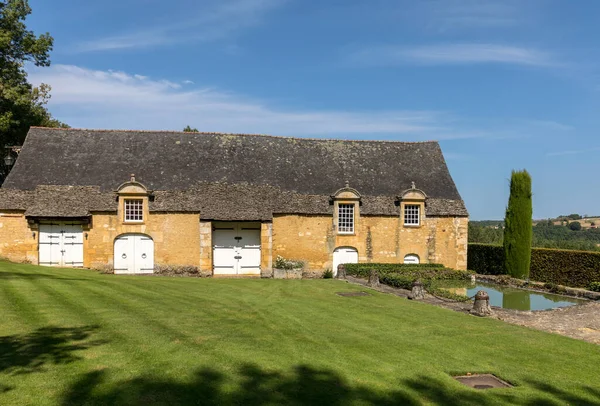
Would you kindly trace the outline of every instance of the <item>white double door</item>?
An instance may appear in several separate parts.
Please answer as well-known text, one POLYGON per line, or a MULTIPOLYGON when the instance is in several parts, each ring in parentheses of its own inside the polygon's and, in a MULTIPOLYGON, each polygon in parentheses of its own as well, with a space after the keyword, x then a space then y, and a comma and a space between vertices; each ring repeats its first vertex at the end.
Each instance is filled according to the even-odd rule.
POLYGON ((115 274, 144 274, 153 273, 154 269, 154 241, 149 237, 142 234, 127 234, 119 237, 115 240, 114 249, 114 270, 115 274))
POLYGON ((39 227, 39 265, 46 266, 73 267, 83 267, 83 236, 82 225, 77 223, 63 222, 52 222, 50 223, 41 223, 39 227))
POLYGON ((337 276, 338 265, 343 264, 358 263, 358 254, 357 250, 351 247, 341 247, 334 250, 333 257, 333 267, 332 271, 334 276, 337 276))
POLYGON ((261 231, 260 223, 213 223, 213 269, 214 275, 260 275, 261 251, 260 240, 261 242, 261 231))

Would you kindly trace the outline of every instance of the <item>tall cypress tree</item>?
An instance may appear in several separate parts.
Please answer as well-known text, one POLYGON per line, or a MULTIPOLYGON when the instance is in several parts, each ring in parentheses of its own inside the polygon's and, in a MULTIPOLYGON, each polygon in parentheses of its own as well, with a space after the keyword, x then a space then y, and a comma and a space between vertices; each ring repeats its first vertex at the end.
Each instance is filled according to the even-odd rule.
POLYGON ((504 237, 504 269, 505 273, 517 278, 525 279, 529 277, 531 257, 531 249, 533 229, 532 228, 532 203, 531 178, 529 174, 526 170, 518 171, 513 170, 510 185, 510 195, 506 211, 504 237))

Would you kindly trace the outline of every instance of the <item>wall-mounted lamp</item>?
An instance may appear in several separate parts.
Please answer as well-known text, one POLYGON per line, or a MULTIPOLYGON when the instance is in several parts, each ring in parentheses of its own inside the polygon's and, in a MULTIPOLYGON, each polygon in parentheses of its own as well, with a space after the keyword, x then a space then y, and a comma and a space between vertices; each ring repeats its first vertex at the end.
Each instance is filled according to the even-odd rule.
POLYGON ((18 154, 21 150, 21 146, 7 146, 9 145, 5 146, 5 150, 7 150, 7 154, 4 158, 4 163, 6 167, 10 169, 14 164, 16 160, 14 154, 18 154))
POLYGON ((84 234, 86 241, 88 238, 88 233, 87 232, 85 233, 84 234))
POLYGON ((32 233, 32 237, 34 240, 36 236, 36 232, 34 230, 32 233))

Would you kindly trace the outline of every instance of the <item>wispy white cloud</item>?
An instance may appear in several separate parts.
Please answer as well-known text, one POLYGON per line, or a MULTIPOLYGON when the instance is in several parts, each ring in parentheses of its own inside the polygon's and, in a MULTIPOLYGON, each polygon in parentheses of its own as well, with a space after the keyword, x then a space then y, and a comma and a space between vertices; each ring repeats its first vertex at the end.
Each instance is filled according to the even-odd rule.
POLYGON ((265 102, 210 88, 194 88, 189 85, 184 88, 168 80, 155 80, 142 75, 136 75, 118 71, 97 71, 70 65, 54 65, 43 69, 32 68, 29 75, 33 84, 48 83, 52 85, 51 111, 60 119, 75 127, 98 128, 179 129, 189 124, 205 131, 264 133, 305 136, 337 135, 351 137, 358 135, 382 139, 400 137, 412 140, 435 139, 456 139, 482 137, 484 133, 457 124, 458 119, 445 112, 405 110, 391 111, 346 111, 330 110, 318 111, 285 109, 265 102))
POLYGON ((518 0, 429 0, 415 3, 415 8, 421 20, 426 22, 424 27, 438 31, 446 31, 458 29, 473 28, 482 28, 505 27, 514 25, 523 22, 525 2, 518 0))
POLYGON ((505 64, 544 67, 557 66, 558 64, 549 53, 530 48, 493 44, 466 43, 464 44, 446 44, 411 46, 390 45, 370 47, 351 52, 349 56, 350 62, 368 66, 389 66, 413 64, 428 65, 452 65, 475 64, 505 64))
POLYGON ((569 150, 550 152, 546 154, 546 156, 551 157, 556 156, 577 155, 600 151, 600 147, 595 147, 591 148, 576 150, 569 150))
POLYGON ((534 126, 546 129, 560 131, 571 131, 575 129, 574 126, 550 120, 544 120, 530 119, 525 121, 534 126))
POLYGON ((240 31, 259 24, 268 12, 282 5, 288 0, 215 0, 201 3, 202 7, 189 12, 185 18, 178 18, 176 23, 158 25, 149 23, 147 27, 143 27, 135 31, 123 32, 117 35, 83 41, 71 47, 73 52, 88 52, 151 47, 191 41, 204 42, 218 40, 235 34, 240 31))

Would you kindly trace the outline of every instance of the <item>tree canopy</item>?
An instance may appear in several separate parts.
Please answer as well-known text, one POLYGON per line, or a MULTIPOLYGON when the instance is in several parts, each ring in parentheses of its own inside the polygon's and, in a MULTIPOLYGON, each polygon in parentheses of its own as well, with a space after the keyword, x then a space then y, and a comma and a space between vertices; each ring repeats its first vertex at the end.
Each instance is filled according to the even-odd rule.
POLYGON ((183 132, 198 132, 200 131, 196 128, 193 128, 188 125, 183 129, 183 132))
MULTIPOLYGON (((47 33, 36 36, 32 31, 27 29, 25 22, 26 17, 33 11, 26 0, 0 0, 0 147, 7 145, 20 145, 24 140, 30 126, 66 127, 66 125, 53 118, 45 107, 50 97, 50 86, 46 84, 35 87, 28 83, 25 65, 29 63, 39 67, 46 67, 50 65, 50 52, 53 47, 53 38, 47 33)), ((0 181, 5 177, 0 172, 0 181)))

